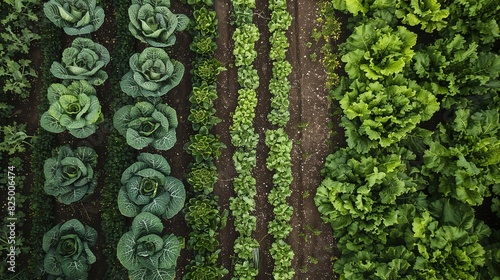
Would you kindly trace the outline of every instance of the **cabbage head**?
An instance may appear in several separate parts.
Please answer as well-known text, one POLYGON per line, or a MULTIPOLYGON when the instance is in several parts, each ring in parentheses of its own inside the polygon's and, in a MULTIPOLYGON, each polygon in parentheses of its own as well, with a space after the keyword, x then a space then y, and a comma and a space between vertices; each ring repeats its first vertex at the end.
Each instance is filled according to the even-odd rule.
POLYGON ((60 133, 68 130, 70 134, 78 138, 85 138, 94 133, 97 128, 97 124, 103 121, 103 115, 101 111, 101 106, 96 94, 94 87, 84 80, 79 81, 74 81, 68 86, 57 83, 53 84, 49 87, 47 96, 50 104, 49 110, 42 114, 40 124, 46 130, 53 133, 60 133))
POLYGON ((117 246, 117 256, 122 265, 129 271, 129 279, 135 280, 144 279, 169 280, 175 278, 175 270, 177 259, 180 254, 181 247, 183 242, 173 234, 161 236, 164 227, 160 219, 156 216, 148 212, 144 212, 137 215, 134 219, 131 226, 131 230, 125 233, 120 239, 117 246))
POLYGON ((56 150, 55 156, 44 161, 44 171, 45 179, 44 190, 49 195, 55 196, 59 202, 67 205, 80 200, 88 196, 93 193, 97 184, 97 176, 94 171, 97 161, 97 154, 92 148, 86 147, 79 147, 74 150, 67 146, 63 146, 56 150))
POLYGON ((129 30, 134 37, 151 46, 156 47, 167 47, 173 45, 176 40, 175 31, 182 31, 186 29, 189 23, 189 18, 183 14, 175 14, 171 12, 169 8, 170 4, 170 0, 133 0, 131 5, 128 10, 130 22, 129 25, 129 30))
POLYGON ((185 67, 179 62, 170 58, 164 50, 159 48, 150 47, 145 49, 140 53, 136 53, 129 58, 130 71, 123 76, 120 85, 123 92, 130 96, 135 97, 143 96, 148 97, 157 97, 162 96, 179 84, 184 74, 185 67))
POLYGON ((50 70, 55 77, 64 80, 86 80, 93 85, 102 85, 108 77, 107 73, 102 69, 110 62, 110 55, 107 49, 103 46, 94 42, 90 39, 78 37, 72 42, 71 46, 67 48, 63 51, 61 63, 54 61, 50 70))
POLYGON ((44 271, 50 275, 48 279, 52 279, 58 277, 57 279, 87 279, 88 274, 91 264, 95 263, 96 257, 89 248, 96 243, 97 235, 96 230, 91 227, 84 225, 77 219, 73 219, 64 223, 58 224, 47 232, 43 237, 43 241, 42 248, 46 254, 43 262, 44 271))
POLYGON ((125 105, 116 112, 113 118, 113 125, 121 135, 125 137, 128 144, 135 149, 139 150, 149 145, 158 150, 167 150, 173 147, 176 141, 176 130, 178 123, 176 112, 173 108, 165 104, 160 103, 155 105, 146 101, 142 101, 132 105, 125 105))
POLYGON ((136 162, 129 166, 122 174, 121 180, 122 186, 118 195, 118 206, 122 215, 129 217, 134 217, 143 212, 149 212, 159 217, 170 219, 175 215, 183 208, 186 196, 185 189, 183 183, 176 178, 169 176, 170 172, 170 167, 166 159, 159 154, 141 153, 138 157, 136 162))
POLYGON ((96 0, 51 0, 44 4, 44 12, 47 18, 57 26, 63 28, 65 33, 71 36, 75 36, 84 34, 88 34, 97 30, 100 28, 104 21, 105 16, 103 8, 96 5, 96 0))

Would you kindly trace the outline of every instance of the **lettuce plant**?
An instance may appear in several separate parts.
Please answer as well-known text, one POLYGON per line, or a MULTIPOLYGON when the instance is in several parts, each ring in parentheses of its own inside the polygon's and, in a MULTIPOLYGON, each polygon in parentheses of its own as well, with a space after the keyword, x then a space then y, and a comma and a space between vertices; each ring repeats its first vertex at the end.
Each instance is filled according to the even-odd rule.
POLYGON ((76 80, 67 86, 57 83, 51 85, 48 89, 47 97, 50 104, 49 110, 42 114, 40 124, 45 130, 54 133, 60 133, 67 130, 72 135, 78 138, 86 138, 95 132, 99 123, 103 121, 103 115, 101 111, 101 106, 96 94, 94 87, 84 80, 76 80))
POLYGON ((176 130, 178 123, 176 111, 171 107, 165 104, 159 103, 155 105, 149 102, 143 101, 138 102, 134 105, 126 105, 122 107, 114 114, 113 121, 113 125, 122 136, 126 137, 127 143, 132 147, 139 150, 149 145, 158 150, 167 150, 173 147, 176 141, 176 130))
POLYGON ((382 80, 389 76, 403 72, 404 67, 409 64, 414 54, 413 47, 416 45, 417 35, 404 27, 399 25, 396 30, 380 21, 370 21, 372 22, 362 24, 356 27, 351 35, 341 47, 344 54, 340 60, 346 63, 345 70, 351 79, 363 77, 373 80, 382 80))
POLYGON ((176 39, 174 32, 185 30, 189 23, 189 18, 185 15, 172 13, 169 8, 170 4, 170 0, 133 0, 131 5, 128 11, 130 20, 129 29, 133 36, 145 43, 154 47, 167 47, 172 45, 175 43, 176 39))
POLYGON ((89 248, 96 243, 97 235, 97 231, 89 226, 82 224, 78 219, 73 219, 57 225, 48 231, 43 237, 42 249, 46 253, 43 264, 44 271, 49 275, 49 279, 87 279, 91 264, 95 263, 96 257, 89 248))
POLYGON ((479 110, 475 111, 468 109, 458 109, 452 122, 447 125, 439 124, 429 148, 423 155, 424 165, 422 173, 434 179, 437 183, 431 190, 456 199, 471 205, 481 205, 484 198, 491 195, 491 188, 498 188, 500 181, 500 130, 498 109, 479 110))
POLYGON ((86 80, 93 85, 102 85, 108 77, 107 73, 102 69, 110 62, 110 55, 108 51, 105 47, 86 38, 79 37, 72 41, 72 45, 63 51, 61 63, 57 62, 53 62, 50 71, 55 77, 64 80, 86 80))
POLYGON ((413 81, 408 81, 399 75, 392 79, 386 79, 385 83, 376 82, 364 83, 357 80, 352 83, 349 91, 344 93, 339 91, 333 95, 339 99, 340 105, 345 113, 341 125, 345 127, 348 145, 360 152, 365 152, 378 147, 387 147, 402 140, 414 130, 419 123, 430 119, 439 108, 436 97, 430 92, 419 86, 413 81))
POLYGON ((179 238, 172 234, 161 236, 164 227, 160 219, 156 216, 148 212, 144 212, 137 215, 134 219, 131 226, 131 230, 125 233, 120 239, 117 246, 117 256, 122 265, 127 269, 131 280, 147 279, 168 280, 173 280, 175 276, 175 270, 177 259, 180 253, 182 243, 179 238))
POLYGON ((137 157, 137 161, 130 166, 122 173, 121 180, 122 186, 118 194, 118 207, 122 215, 129 217, 134 217, 143 212, 149 212, 159 217, 170 219, 182 209, 185 201, 186 195, 183 183, 179 180, 170 176, 170 167, 166 159, 162 156, 157 154, 142 153, 137 157))
POLYGON ((44 174, 45 178, 44 191, 48 194, 56 197, 58 201, 67 205, 80 200, 85 197, 93 193, 97 184, 97 175, 94 170, 97 162, 97 154, 92 148, 86 147, 79 147, 74 150, 67 146, 63 146, 58 149, 53 157, 46 160, 44 164, 44 174))
POLYGON ((447 22, 446 20, 449 15, 449 9, 447 8, 441 9, 441 5, 438 0, 410 0, 412 1, 398 0, 396 6, 397 10, 395 12, 396 16, 402 19, 403 23, 413 26, 420 25, 422 30, 430 33, 436 30, 440 30, 447 26, 447 22))
POLYGON ((143 53, 137 53, 131 56, 129 61, 130 71, 123 76, 120 85, 123 92, 130 96, 135 97, 143 96, 148 97, 159 97, 164 95, 173 88, 179 84, 184 74, 184 66, 179 62, 170 58, 166 52, 162 49, 154 47, 148 47, 141 52, 143 53))
POLYGON ((47 18, 57 26, 62 28, 66 34, 73 36, 91 33, 99 29, 103 23, 105 16, 103 8, 96 5, 96 0, 51 0, 44 4, 44 12, 47 18))

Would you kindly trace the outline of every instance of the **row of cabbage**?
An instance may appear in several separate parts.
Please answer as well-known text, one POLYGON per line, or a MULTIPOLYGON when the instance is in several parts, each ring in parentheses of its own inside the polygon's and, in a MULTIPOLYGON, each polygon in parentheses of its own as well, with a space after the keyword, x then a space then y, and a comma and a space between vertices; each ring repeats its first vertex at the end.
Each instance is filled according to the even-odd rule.
POLYGON ((259 37, 259 30, 253 22, 253 10, 255 6, 255 1, 231 0, 235 30, 232 36, 234 43, 233 55, 235 59, 234 63, 236 67, 239 86, 238 93, 238 103, 233 115, 233 122, 230 128, 231 141, 235 148, 233 160, 237 175, 233 182, 235 196, 230 198, 230 203, 229 207, 234 218, 235 229, 238 234, 234 244, 235 259, 233 273, 233 279, 253 279, 258 275, 259 255, 259 243, 252 235, 256 228, 256 218, 253 214, 255 210, 256 180, 253 176, 252 171, 256 165, 256 148, 258 141, 258 136, 253 126, 255 115, 255 109, 257 105, 257 97, 256 90, 259 85, 259 77, 257 71, 252 65, 257 55, 255 44, 259 37))
POLYGON ((189 193, 190 197, 185 208, 185 220, 191 231, 186 242, 187 248, 194 252, 194 257, 188 265, 183 279, 221 279, 229 271, 218 264, 219 255, 221 251, 218 236, 218 230, 225 222, 218 203, 218 197, 214 192, 214 187, 218 179, 218 174, 215 162, 221 154, 221 149, 226 147, 212 130, 222 120, 216 116, 214 102, 217 97, 217 76, 225 69, 214 56, 217 46, 215 41, 218 35, 217 29, 218 23, 212 1, 186 1, 192 8, 192 23, 189 29, 193 39, 189 49, 196 54, 192 65, 192 90, 189 96, 191 106, 188 120, 195 132, 189 139, 184 148, 188 154, 192 155, 193 159, 188 168, 187 175, 187 181, 191 186, 189 193))
POLYGON ((268 88, 271 95, 271 111, 267 117, 270 123, 277 128, 267 130, 265 142, 269 149, 269 153, 266 163, 268 169, 274 172, 272 182, 274 187, 269 191, 268 199, 273 208, 274 218, 269 222, 268 232, 274 239, 269 250, 274 261, 273 279, 293 279, 295 274, 292 264, 294 253, 290 245, 286 240, 292 230, 290 223, 294 208, 286 201, 291 195, 291 185, 293 178, 291 157, 292 143, 285 130, 287 124, 290 118, 288 93, 291 87, 288 78, 292 68, 286 57, 289 44, 286 33, 293 19, 287 11, 287 1, 270 0, 268 6, 271 16, 268 26, 271 35, 269 40, 271 46, 269 56, 270 60, 273 64, 272 75, 268 88))
MULTIPOLYGON (((128 145, 137 150, 141 150, 148 147, 162 151, 171 149, 177 141, 176 130, 178 123, 176 111, 163 101, 163 97, 173 88, 179 84, 184 74, 184 67, 180 62, 170 58, 165 48, 172 46, 176 41, 175 33, 186 29, 189 23, 188 17, 182 14, 173 14, 170 9, 170 1, 139 1, 133 0, 128 9, 130 33, 147 46, 139 53, 133 54, 129 60, 130 70, 124 74, 120 82, 121 91, 132 98, 132 104, 127 104, 118 109, 113 116, 113 127, 125 138, 128 145)), ((143 152, 137 156, 137 160, 124 170, 120 179, 121 186, 117 199, 118 209, 123 216, 133 218, 130 230, 122 235, 117 245, 116 254, 120 262, 127 270, 129 279, 174 279, 177 259, 184 244, 183 239, 171 234, 165 234, 162 219, 171 219, 184 208, 186 192, 182 181, 170 175, 171 167, 162 154, 143 152)))
MULTIPOLYGON (((103 69, 110 61, 109 52, 105 47, 87 38, 77 37, 72 41, 71 46, 63 50, 61 62, 55 60, 50 67, 50 73, 61 82, 51 84, 47 90, 48 110, 41 115, 40 124, 42 128, 51 133, 60 133, 67 131, 76 138, 85 138, 96 132, 98 124, 104 120, 94 86, 103 85, 108 76, 103 69)), ((43 235, 42 248, 45 253, 43 262, 35 275, 54 278, 59 277, 77 279, 87 279, 91 264, 96 263, 96 257, 90 248, 95 245, 98 231, 74 218, 55 226, 43 235)), ((97 185, 98 172, 96 171, 97 155, 93 148, 86 146, 72 147, 65 145, 52 150, 52 157, 45 159, 43 169, 45 181, 43 188, 46 194, 52 196, 60 203, 67 205, 86 199, 93 193, 97 185)), ((104 10, 98 7, 95 2, 88 1, 83 5, 73 8, 72 18, 67 17, 68 7, 57 1, 50 1, 44 4, 44 14, 52 23, 61 28, 69 35, 85 35, 97 30, 104 21, 104 10)))
POLYGON ((340 149, 329 156, 323 171, 325 178, 317 190, 315 201, 325 221, 331 224, 342 256, 335 262, 334 268, 342 279, 499 279, 500 246, 498 229, 492 228, 481 219, 480 212, 498 212, 498 198, 493 197, 492 203, 484 203, 492 196, 498 195, 499 165, 498 149, 500 142, 498 83, 500 59, 497 48, 499 33, 497 14, 499 8, 494 1, 485 0, 472 3, 461 1, 440 4, 436 1, 417 2, 410 5, 406 1, 395 0, 391 1, 331 1, 337 10, 352 14, 347 28, 353 32, 339 48, 347 75, 332 95, 339 102, 344 114, 341 124, 344 128, 348 147, 340 149), (440 121, 436 126, 424 121, 431 120, 440 121), (409 29, 419 28, 418 35, 409 29))

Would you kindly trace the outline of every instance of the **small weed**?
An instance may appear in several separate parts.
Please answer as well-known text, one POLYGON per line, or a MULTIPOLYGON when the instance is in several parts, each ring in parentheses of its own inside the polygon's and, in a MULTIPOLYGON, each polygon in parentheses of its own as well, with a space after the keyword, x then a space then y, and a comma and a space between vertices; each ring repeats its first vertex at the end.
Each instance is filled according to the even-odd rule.
POLYGON ((308 261, 310 264, 318 264, 318 259, 315 258, 311 256, 309 256, 308 261))
POLYGON ((310 55, 310 59, 314 62, 318 61, 317 60, 317 54, 315 53, 311 53, 310 55))
POLYGON ((297 128, 300 129, 307 128, 309 125, 309 123, 305 122, 300 122, 297 124, 297 128))
POLYGON ((302 266, 300 269, 299 269, 301 273, 307 273, 308 270, 307 265, 302 266))
POLYGON ((313 227, 309 225, 307 225, 306 228, 308 230, 315 236, 317 236, 321 235, 322 231, 313 227))
POLYGON ((309 191, 307 190, 302 193, 302 198, 304 199, 309 197, 310 195, 309 191))

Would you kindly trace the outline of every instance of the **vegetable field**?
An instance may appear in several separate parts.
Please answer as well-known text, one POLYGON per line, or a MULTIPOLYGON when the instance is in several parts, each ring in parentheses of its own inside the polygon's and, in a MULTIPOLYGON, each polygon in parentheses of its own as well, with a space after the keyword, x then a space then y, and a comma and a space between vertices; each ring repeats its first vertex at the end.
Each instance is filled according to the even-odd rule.
POLYGON ((497 0, 462 1, 374 0, 10 0, 0 3, 0 43, 1 185, 2 211, 0 279, 315 279, 500 279, 500 42, 500 7, 497 0))

